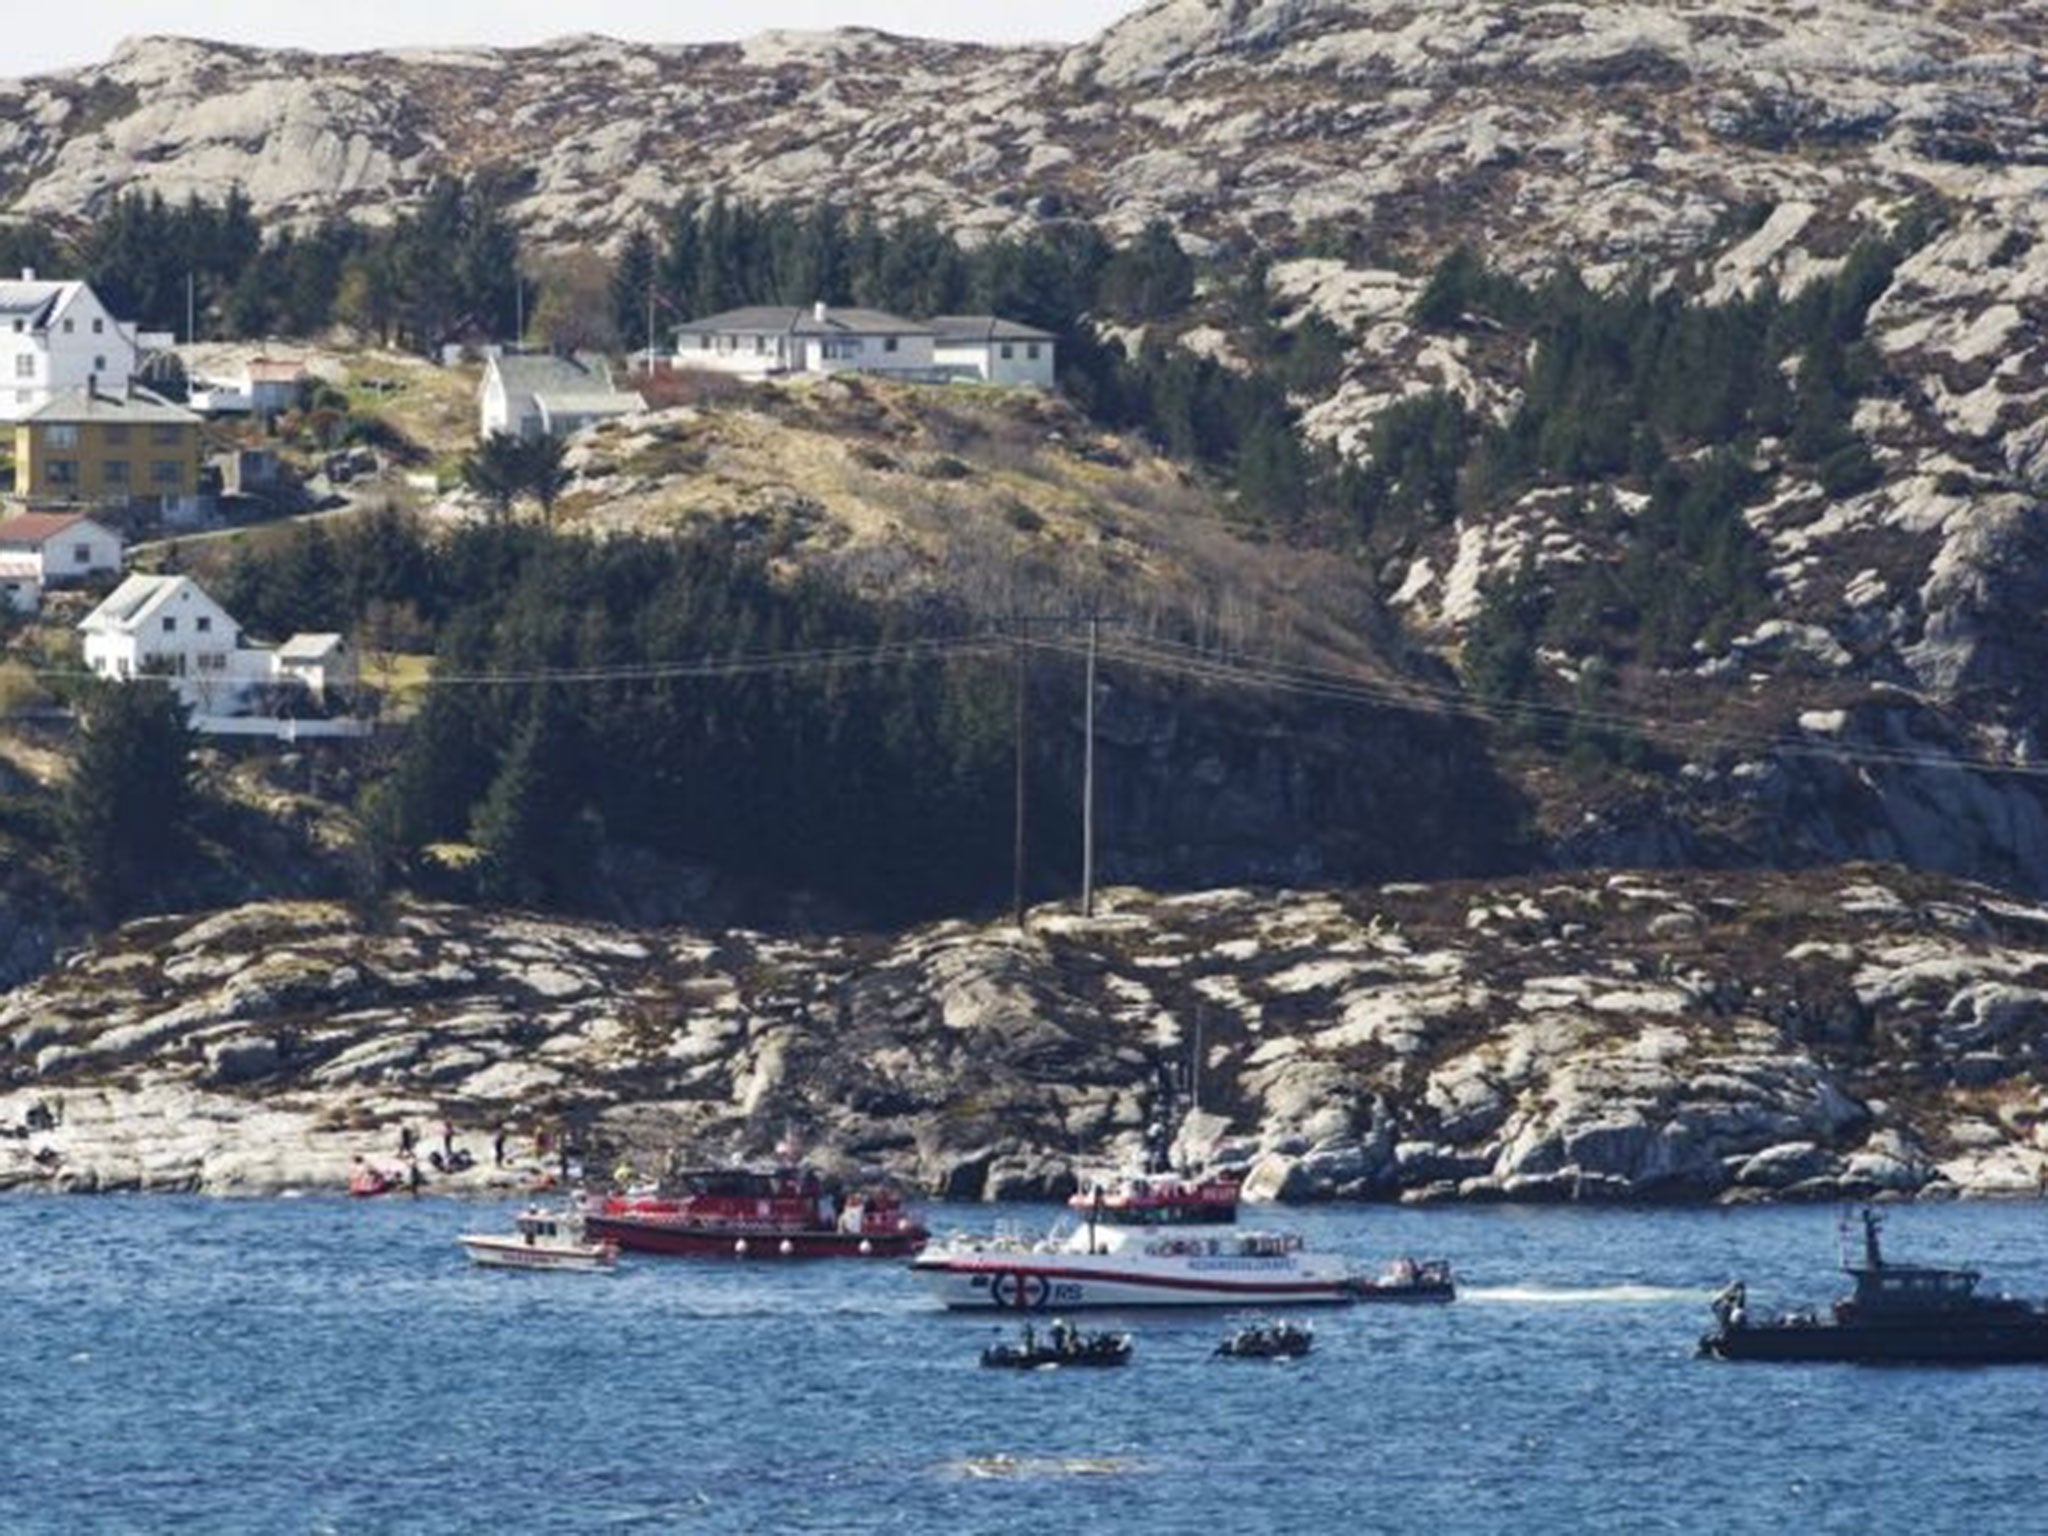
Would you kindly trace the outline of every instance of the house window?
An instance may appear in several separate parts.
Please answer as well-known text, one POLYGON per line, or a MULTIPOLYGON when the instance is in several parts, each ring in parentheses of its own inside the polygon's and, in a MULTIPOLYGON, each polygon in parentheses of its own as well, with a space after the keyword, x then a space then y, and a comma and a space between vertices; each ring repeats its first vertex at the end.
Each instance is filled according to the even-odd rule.
POLYGON ((92 554, 91 545, 81 543, 73 546, 74 563, 81 565, 91 564, 92 554))
POLYGON ((127 460, 109 460, 104 463, 103 468, 104 483, 111 488, 126 488, 130 483, 130 466, 127 460))
POLYGON ((56 459, 47 461, 45 471, 47 481, 51 486, 64 487, 75 486, 78 482, 78 466, 75 460, 56 459))
POLYGON ((75 330, 75 323, 70 317, 63 320, 61 328, 64 334, 72 334, 75 330))
POLYGON ((102 355, 96 355, 93 360, 93 368, 95 373, 105 372, 107 368, 106 358, 102 355))
POLYGON ((1026 347, 1026 355, 1029 360, 1038 360, 1040 356, 1040 347, 1038 342, 1029 342, 1026 347))
POLYGON ((195 618, 195 628, 198 633, 211 633, 211 616, 202 615, 195 618))
POLYGON ((129 440, 130 427, 125 423, 108 423, 103 428, 103 442, 109 445, 126 444, 129 440))
POLYGON ((44 439, 47 446, 54 448, 76 448, 79 439, 78 430, 75 425, 52 425, 44 428, 44 439))
POLYGON ((151 441, 159 445, 176 445, 180 440, 181 429, 176 423, 165 423, 152 426, 151 441))
POLYGON ((15 376, 19 379, 33 379, 36 374, 36 359, 33 353, 18 354, 15 360, 15 376))
MULTIPOLYGON (((197 670, 204 672, 225 672, 227 667, 227 656, 223 653, 200 653, 195 658, 197 670)), ((202 620, 200 625, 204 626, 205 621, 202 620)))
POLYGON ((103 333, 104 327, 104 321, 100 318, 95 318, 92 322, 92 330, 94 334, 99 334, 103 333))
POLYGON ((1014 357, 1014 344, 1007 342, 1003 342, 1000 347, 1000 357, 1008 361, 1014 357))
POLYGON ((162 618, 161 623, 162 632, 166 634, 176 633, 177 627, 177 617, 167 615, 162 618))
POLYGON ((883 350, 887 353, 895 353, 898 349, 898 338, 894 336, 889 336, 884 339, 883 346, 883 350))
POLYGON ((153 461, 151 469, 151 480, 155 485, 177 485, 182 483, 181 467, 177 461, 153 461))

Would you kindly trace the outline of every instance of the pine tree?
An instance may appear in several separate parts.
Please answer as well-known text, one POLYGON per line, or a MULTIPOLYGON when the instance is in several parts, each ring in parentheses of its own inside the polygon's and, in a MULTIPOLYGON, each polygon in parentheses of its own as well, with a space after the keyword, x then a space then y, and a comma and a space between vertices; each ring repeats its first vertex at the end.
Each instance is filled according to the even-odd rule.
POLYGON ((636 227, 624 241, 610 280, 610 297, 616 334, 633 348, 651 345, 649 338, 653 323, 658 254, 654 236, 644 227, 636 227))
POLYGON ((570 767, 572 757, 565 711, 554 688, 543 686, 534 691, 526 717, 473 819, 470 838, 480 853, 479 894, 488 902, 532 906, 567 894, 576 886, 590 852, 570 767))
POLYGON ((196 803, 191 760, 192 739, 182 706, 168 687, 146 680, 97 687, 83 706, 80 748, 61 802, 62 859, 70 885, 101 919, 117 918, 138 909, 175 876, 180 856, 187 851, 196 803))
POLYGON ((539 503, 545 520, 552 522, 556 503, 573 478, 573 473, 565 465, 566 440, 548 433, 524 442, 518 467, 520 488, 539 503))
POLYGON ((494 431, 462 460, 459 473, 464 487, 484 501, 495 521, 501 522, 508 517, 513 503, 526 487, 527 474, 525 445, 516 435, 494 431))

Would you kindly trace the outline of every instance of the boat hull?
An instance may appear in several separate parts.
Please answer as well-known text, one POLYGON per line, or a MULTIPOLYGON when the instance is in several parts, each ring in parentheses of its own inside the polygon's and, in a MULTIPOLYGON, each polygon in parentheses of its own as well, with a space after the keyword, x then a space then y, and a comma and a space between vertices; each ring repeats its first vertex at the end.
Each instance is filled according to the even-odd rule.
POLYGON ((1700 1353, 1717 1359, 1760 1362, 1940 1365, 2048 1364, 2048 1325, 2017 1328, 1984 1327, 1961 1324, 1869 1327, 1816 1322, 1738 1326, 1716 1330, 1701 1339, 1700 1353))
POLYGON ((473 1263, 485 1267, 532 1271, 607 1272, 615 1268, 617 1255, 615 1249, 601 1244, 570 1246, 529 1245, 517 1237, 465 1236, 459 1239, 473 1263))
POLYGON ((687 1225, 633 1216, 589 1214, 585 1219, 586 1234, 594 1240, 609 1241, 628 1251, 676 1257, 771 1258, 905 1258, 914 1254, 926 1243, 925 1231, 914 1228, 892 1233, 845 1233, 834 1230, 764 1227, 687 1225))
POLYGON ((1291 1258, 1192 1260, 1173 1269, 1141 1269, 1112 1262, 1088 1263, 1085 1256, 1048 1255, 1041 1259, 924 1257, 912 1263, 911 1272, 935 1299, 950 1310, 1067 1311, 1145 1307, 1215 1307, 1341 1305, 1358 1300, 1355 1280, 1341 1273, 1320 1273, 1291 1258))

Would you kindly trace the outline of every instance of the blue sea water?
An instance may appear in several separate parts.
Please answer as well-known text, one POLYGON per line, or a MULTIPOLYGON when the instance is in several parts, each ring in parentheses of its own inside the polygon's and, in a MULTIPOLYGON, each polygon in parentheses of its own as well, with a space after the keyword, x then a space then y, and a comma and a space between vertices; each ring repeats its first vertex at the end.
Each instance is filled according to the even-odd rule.
MULTIPOLYGON (((935 1311, 896 1264, 627 1259, 615 1276, 505 1274, 470 1268, 454 1235, 508 1227, 512 1207, 432 1201, 146 1199, 0 1201, 0 1532, 942 1531, 951 1532, 2035 1532, 2048 1528, 2043 1446, 2048 1369, 1926 1370, 1722 1365, 1693 1358, 1710 1290, 1741 1274, 1762 1305, 1824 1302, 1836 1290, 1834 1211, 1809 1208, 1683 1211, 1544 1209, 1313 1211, 1290 1216, 1316 1240, 1373 1262, 1401 1251, 1450 1257, 1466 1289, 1455 1306, 1318 1313, 1316 1353, 1294 1364, 1210 1359, 1228 1320, 1213 1314, 1131 1315, 1138 1355, 1126 1371, 985 1372, 975 1362, 992 1320, 935 1311)), ((2027 1203, 1898 1208, 1887 1233, 1895 1257, 1978 1263, 1992 1288, 2048 1294, 2048 1207, 2027 1203)), ((977 1209, 940 1211, 940 1225, 988 1223, 977 1209)))

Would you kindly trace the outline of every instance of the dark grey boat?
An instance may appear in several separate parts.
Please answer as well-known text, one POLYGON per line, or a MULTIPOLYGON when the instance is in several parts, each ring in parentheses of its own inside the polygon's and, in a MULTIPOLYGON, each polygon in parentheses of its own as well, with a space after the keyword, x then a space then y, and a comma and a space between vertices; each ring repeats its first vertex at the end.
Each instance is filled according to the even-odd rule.
POLYGON ((1864 1262, 1842 1266, 1855 1283, 1852 1293, 1836 1301, 1826 1316, 1806 1313, 1760 1318, 1749 1312, 1745 1287, 1737 1281, 1714 1299, 1717 1327, 1700 1340, 1699 1353, 1721 1359, 1743 1361, 1950 1364, 2048 1363, 2048 1310, 2022 1299, 1978 1294, 1979 1272, 1973 1269, 1894 1264, 1883 1260, 1879 1238, 1882 1219, 1873 1209, 1861 1212, 1864 1262))
POLYGON ((1120 1332, 1081 1333, 1063 1320, 1057 1320, 1043 1337, 1032 1323, 1023 1324, 1017 1344, 995 1343, 984 1349, 980 1359, 983 1367, 1021 1369, 1067 1366, 1102 1367, 1127 1365, 1134 1354, 1132 1335, 1120 1332))

